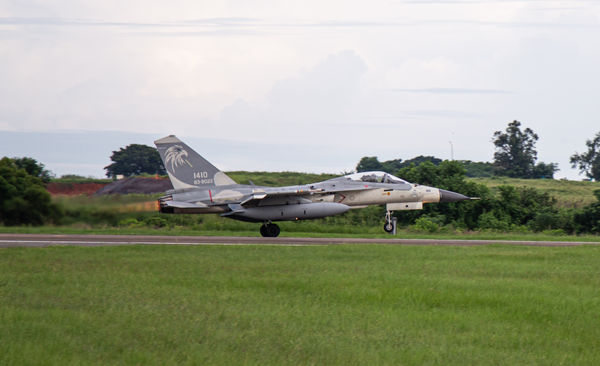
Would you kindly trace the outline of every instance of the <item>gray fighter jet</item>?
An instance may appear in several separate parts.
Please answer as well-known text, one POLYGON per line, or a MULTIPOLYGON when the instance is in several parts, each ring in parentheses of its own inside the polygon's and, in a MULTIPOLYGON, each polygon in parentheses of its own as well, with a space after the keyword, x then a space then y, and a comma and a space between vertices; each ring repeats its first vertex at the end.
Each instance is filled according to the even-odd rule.
POLYGON ((274 221, 290 221, 319 218, 346 213, 349 209, 362 208, 372 205, 386 205, 386 213, 384 230, 390 233, 395 231, 395 221, 392 217, 392 212, 398 210, 421 210, 424 203, 455 202, 471 199, 461 194, 428 186, 412 184, 385 172, 376 171, 356 173, 306 185, 272 187, 238 184, 173 135, 154 141, 174 188, 159 199, 160 213, 219 214, 224 217, 251 222, 261 222, 260 232, 263 237, 277 237, 281 231, 274 221))

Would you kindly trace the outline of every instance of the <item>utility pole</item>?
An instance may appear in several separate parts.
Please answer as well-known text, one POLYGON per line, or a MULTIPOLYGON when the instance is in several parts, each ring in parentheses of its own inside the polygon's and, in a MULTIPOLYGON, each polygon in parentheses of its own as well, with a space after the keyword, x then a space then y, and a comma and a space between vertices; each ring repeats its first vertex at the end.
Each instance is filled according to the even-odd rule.
POLYGON ((451 160, 454 161, 454 154, 453 145, 452 141, 449 141, 451 152, 451 160))

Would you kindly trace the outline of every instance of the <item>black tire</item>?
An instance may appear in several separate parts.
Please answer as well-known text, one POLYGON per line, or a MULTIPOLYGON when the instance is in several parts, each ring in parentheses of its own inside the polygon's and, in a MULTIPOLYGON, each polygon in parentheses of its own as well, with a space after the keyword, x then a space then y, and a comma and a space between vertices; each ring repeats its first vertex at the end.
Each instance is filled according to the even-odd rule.
POLYGON ((260 232, 263 237, 277 237, 280 233, 280 229, 278 225, 274 224, 263 224, 260 228, 260 232))
POLYGON ((274 224, 268 224, 266 230, 269 235, 267 236, 272 237, 277 237, 280 233, 280 229, 278 225, 274 224))
POLYGON ((260 230, 260 234, 261 232, 262 237, 268 237, 267 229, 267 225, 266 224, 262 224, 264 225, 261 225, 260 230))
POLYGON ((384 224, 383 228, 385 232, 390 233, 390 234, 393 233, 393 225, 391 222, 389 223, 384 224))

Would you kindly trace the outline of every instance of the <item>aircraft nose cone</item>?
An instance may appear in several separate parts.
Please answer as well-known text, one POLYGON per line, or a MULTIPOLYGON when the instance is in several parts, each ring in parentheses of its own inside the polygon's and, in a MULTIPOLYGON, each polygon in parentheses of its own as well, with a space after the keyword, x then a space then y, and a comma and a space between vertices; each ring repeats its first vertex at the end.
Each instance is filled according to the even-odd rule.
POLYGON ((454 192, 441 189, 439 190, 440 194, 440 198, 439 202, 457 202, 465 200, 469 200, 470 198, 461 194, 454 192))

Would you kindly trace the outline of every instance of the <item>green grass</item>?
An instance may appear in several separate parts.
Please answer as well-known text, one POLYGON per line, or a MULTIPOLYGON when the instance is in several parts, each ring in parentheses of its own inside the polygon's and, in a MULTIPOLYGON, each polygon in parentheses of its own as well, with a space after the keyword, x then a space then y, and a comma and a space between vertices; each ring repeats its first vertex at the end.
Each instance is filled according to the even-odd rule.
MULTIPOLYGON (((399 229, 396 236, 388 235, 378 228, 363 227, 364 232, 354 232, 334 231, 330 232, 303 230, 302 223, 278 223, 282 229, 280 237, 360 238, 407 239, 443 239, 521 241, 579 242, 600 243, 600 235, 570 235, 550 232, 535 233, 531 232, 515 233, 511 232, 507 233, 488 231, 452 231, 432 233, 420 232, 409 229, 399 229)), ((0 233, 43 234, 60 234, 141 235, 192 236, 239 236, 260 237, 259 228, 261 224, 249 224, 245 223, 247 227, 231 229, 217 229, 201 230, 184 227, 162 228, 136 227, 95 227, 75 225, 71 226, 11 227, 0 226, 0 233)))
POLYGON ((355 246, 313 247, 207 246, 165 246, 13 248, 0 250, 0 365, 40 364, 248 364, 259 365, 316 364, 362 365, 379 364, 431 365, 538 364, 592 365, 600 363, 600 278, 598 274, 600 246, 553 248, 499 246, 471 247, 355 246))
POLYGON ((467 178, 467 180, 482 184, 495 191, 499 185, 510 185, 518 187, 527 187, 534 188, 547 193, 556 198, 558 206, 568 208, 580 208, 597 201, 593 193, 594 190, 600 189, 600 183, 596 182, 584 181, 555 180, 551 179, 522 179, 502 177, 493 177, 491 178, 467 178))

